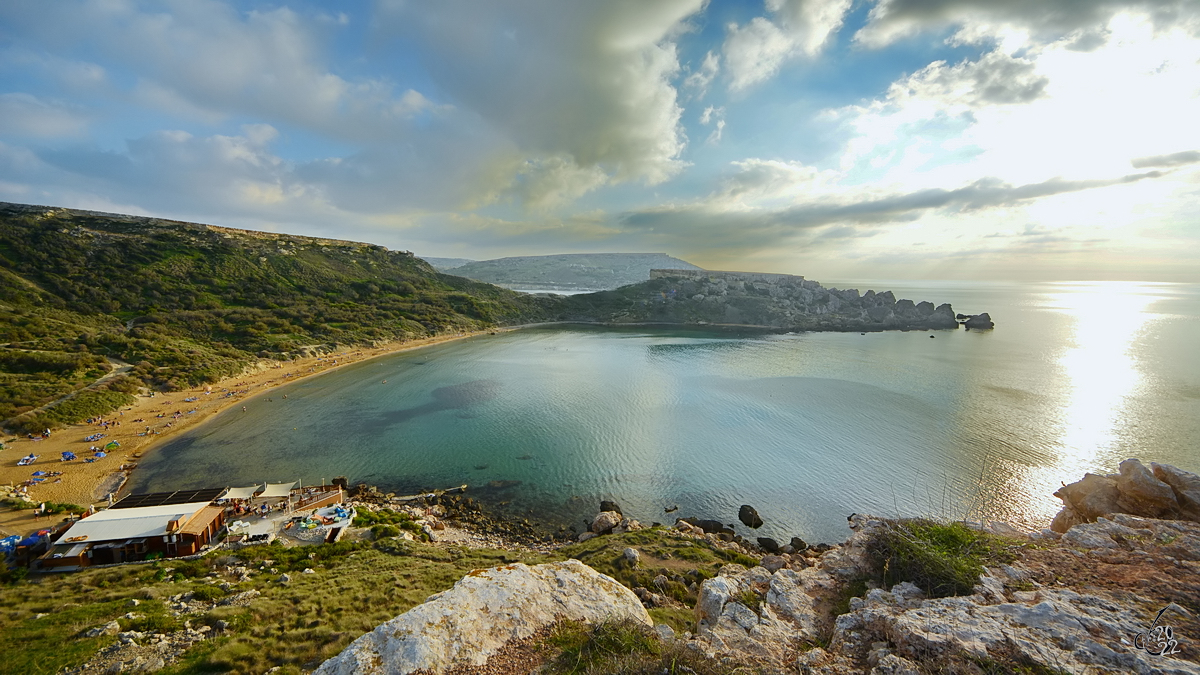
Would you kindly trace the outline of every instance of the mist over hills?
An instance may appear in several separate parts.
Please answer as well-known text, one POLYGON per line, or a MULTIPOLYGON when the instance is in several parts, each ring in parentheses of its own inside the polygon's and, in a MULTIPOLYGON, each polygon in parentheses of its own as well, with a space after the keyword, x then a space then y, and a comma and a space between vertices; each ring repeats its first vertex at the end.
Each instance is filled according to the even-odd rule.
POLYGON ((558 291, 594 291, 607 290, 647 281, 651 269, 678 269, 699 270, 703 268, 662 253, 596 253, 509 257, 491 260, 459 262, 465 259, 425 258, 428 262, 440 271, 494 284, 511 289, 558 291))

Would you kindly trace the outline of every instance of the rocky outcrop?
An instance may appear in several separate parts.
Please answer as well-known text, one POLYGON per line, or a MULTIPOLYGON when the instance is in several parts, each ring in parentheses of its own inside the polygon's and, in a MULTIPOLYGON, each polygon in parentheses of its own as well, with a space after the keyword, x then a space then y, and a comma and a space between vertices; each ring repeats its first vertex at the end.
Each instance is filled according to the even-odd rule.
POLYGON ((568 301, 588 310, 577 316, 620 323, 653 322, 731 324, 754 325, 789 330, 871 331, 898 329, 956 329, 958 325, 951 305, 897 299, 890 291, 861 293, 856 289, 826 288, 814 281, 793 275, 665 269, 652 271, 650 281, 622 288, 603 298, 575 297, 568 301), (597 314, 611 307, 616 312, 606 318, 597 314))
POLYGON ((989 314, 985 312, 977 315, 958 315, 959 318, 965 319, 962 324, 967 329, 985 330, 994 328, 994 323, 991 319, 989 314))
POLYGON ((1119 464, 1119 473, 1108 475, 1087 474, 1081 480, 1063 487, 1053 494, 1064 501, 1064 507, 1051 523, 1051 530, 1063 534, 1078 524, 1095 522, 1099 518, 1121 513, 1151 518, 1178 518, 1200 522, 1200 477, 1169 465, 1152 464, 1148 469, 1138 459, 1127 459, 1119 464))
POLYGON ((596 572, 577 560, 531 566, 516 564, 472 572, 451 588, 366 634, 317 669, 318 675, 401 675, 421 670, 436 674, 457 666, 480 666, 510 641, 527 638, 539 629, 564 619, 594 623, 610 620, 631 620, 651 627, 652 622, 635 594, 612 578, 596 572))
POLYGON ((756 529, 762 526, 764 522, 756 510, 751 505, 741 505, 738 516, 741 522, 748 527, 756 529))

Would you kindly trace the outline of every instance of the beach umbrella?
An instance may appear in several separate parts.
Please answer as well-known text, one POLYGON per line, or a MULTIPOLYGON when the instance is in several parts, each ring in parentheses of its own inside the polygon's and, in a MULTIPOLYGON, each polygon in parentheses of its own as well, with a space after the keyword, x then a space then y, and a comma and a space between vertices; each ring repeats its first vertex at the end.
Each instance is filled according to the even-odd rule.
POLYGON ((108 450, 120 447, 120 444, 116 441, 111 441, 104 446, 104 450, 108 450))

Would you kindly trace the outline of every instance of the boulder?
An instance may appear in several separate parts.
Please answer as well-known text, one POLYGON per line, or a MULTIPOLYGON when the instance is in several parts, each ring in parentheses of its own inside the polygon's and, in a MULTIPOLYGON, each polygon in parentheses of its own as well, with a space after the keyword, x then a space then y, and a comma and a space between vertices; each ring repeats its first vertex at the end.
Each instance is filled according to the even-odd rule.
POLYGON ((1065 486, 1056 491, 1053 495, 1061 499, 1077 513, 1089 522, 1099 517, 1122 511, 1118 501, 1120 495, 1116 481, 1113 477, 1087 473, 1082 480, 1065 486))
POLYGON ((600 503, 600 512, 614 512, 620 515, 624 515, 620 506, 615 502, 607 500, 602 500, 600 503))
POLYGON ((764 523, 756 510, 751 505, 741 505, 738 516, 741 522, 748 527, 756 529, 762 526, 764 523))
POLYGON ((603 511, 596 516, 591 525, 591 531, 598 534, 605 534, 611 532, 613 528, 620 524, 622 520, 622 515, 614 511, 603 511))
POLYGON ((790 545, 793 549, 794 552, 798 552, 808 549, 808 544, 804 540, 799 537, 791 537, 790 545))
POLYGON ((1050 530, 1055 533, 1062 534, 1066 532, 1076 525, 1088 522, 1086 518, 1073 509, 1070 505, 1065 505, 1063 509, 1055 516, 1051 523, 1050 530))
POLYGON ((626 548, 623 552, 624 559, 632 566, 636 567, 640 559, 640 554, 635 548, 626 548))
POLYGON ((779 553, 781 548, 777 541, 771 538, 759 537, 761 538, 757 538, 757 542, 761 548, 769 553, 774 554, 779 553))
POLYGON ((1118 503, 1122 512, 1134 515, 1156 518, 1161 516, 1178 513, 1179 505, 1171 486, 1159 479, 1137 459, 1127 459, 1119 464, 1120 473, 1115 478, 1119 492, 1118 503))
POLYGON ((1200 522, 1200 477, 1193 473, 1187 472, 1170 465, 1151 463, 1151 470, 1156 478, 1171 487, 1177 501, 1181 516, 1189 520, 1200 522))
POLYGON ((354 641, 339 654, 322 664, 315 672, 319 675, 404 675, 420 670, 436 674, 458 667, 481 666, 509 642, 526 638, 538 630, 563 619, 595 624, 606 620, 630 620, 651 628, 653 624, 638 597, 623 585, 575 560, 531 566, 518 563, 470 573, 449 590, 439 594, 354 641))
POLYGON ((990 329, 994 328, 994 323, 991 319, 989 314, 985 312, 977 315, 970 315, 963 324, 967 329, 990 329))

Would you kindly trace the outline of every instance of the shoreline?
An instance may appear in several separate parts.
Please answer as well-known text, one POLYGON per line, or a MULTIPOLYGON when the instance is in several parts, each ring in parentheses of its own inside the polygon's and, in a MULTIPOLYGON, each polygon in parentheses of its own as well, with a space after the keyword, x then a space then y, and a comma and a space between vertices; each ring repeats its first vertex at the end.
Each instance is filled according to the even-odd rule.
MULTIPOLYGON (((113 485, 125 486, 140 459, 182 430, 190 430, 248 399, 280 386, 381 357, 463 339, 513 330, 518 327, 498 327, 402 342, 396 341, 373 347, 345 347, 325 354, 288 361, 260 361, 247 367, 243 374, 226 378, 214 384, 165 393, 137 396, 135 402, 103 418, 111 424, 106 431, 98 424, 76 424, 55 431, 45 440, 5 437, 5 450, 0 450, 0 493, 6 495, 19 489, 34 471, 62 472, 62 476, 49 476, 44 482, 27 487, 25 493, 31 501, 75 504, 85 507, 102 502, 113 485), (121 446, 92 463, 86 463, 90 446, 102 446, 114 440, 121 446), (36 463, 17 467, 17 460, 29 454, 39 455, 36 463), (63 451, 73 451, 79 459, 66 462, 59 461, 63 451), (106 433, 104 438, 91 442, 82 439, 96 433, 106 433)), ((22 534, 50 523, 53 517, 36 521, 31 510, 0 509, 0 535, 22 534)))

